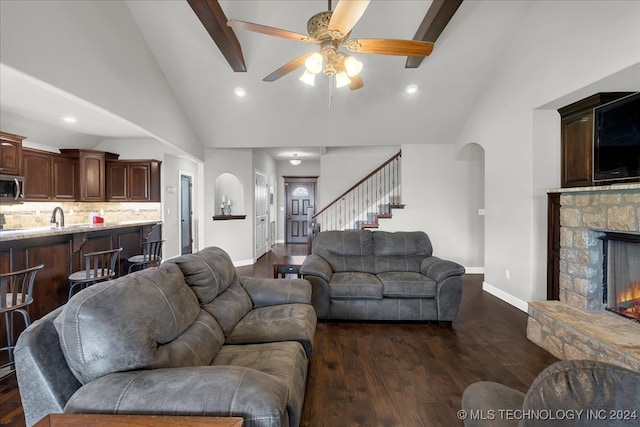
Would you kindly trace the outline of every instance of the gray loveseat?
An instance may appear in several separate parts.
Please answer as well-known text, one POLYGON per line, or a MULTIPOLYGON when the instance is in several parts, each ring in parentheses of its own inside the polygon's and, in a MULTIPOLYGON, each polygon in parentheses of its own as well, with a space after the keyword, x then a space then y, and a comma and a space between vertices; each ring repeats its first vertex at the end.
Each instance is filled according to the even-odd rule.
POLYGON ((457 413, 464 421, 465 427, 602 427, 638 425, 640 418, 640 373, 615 365, 600 361, 586 360, 566 360, 552 364, 540 373, 533 382, 526 394, 499 383, 483 381, 472 384, 464 391, 462 399, 462 412, 457 413))
POLYGON ((422 231, 406 232, 392 232, 361 230, 327 231, 318 233, 312 244, 312 253, 305 260, 299 271, 312 285, 312 303, 319 319, 424 321, 452 321, 456 318, 461 300, 463 267, 455 262, 441 259, 432 255, 433 249, 428 235, 422 231))
POLYGON ((31 425, 47 414, 60 412, 85 413, 237 416, 244 417, 246 427, 291 427, 299 425, 303 403, 308 365, 316 323, 316 315, 310 303, 311 286, 303 279, 283 280, 238 277, 229 256, 220 248, 207 248, 197 253, 168 260, 160 267, 133 273, 115 280, 94 285, 78 293, 65 305, 35 322, 20 336, 15 351, 17 377, 27 425, 31 425))

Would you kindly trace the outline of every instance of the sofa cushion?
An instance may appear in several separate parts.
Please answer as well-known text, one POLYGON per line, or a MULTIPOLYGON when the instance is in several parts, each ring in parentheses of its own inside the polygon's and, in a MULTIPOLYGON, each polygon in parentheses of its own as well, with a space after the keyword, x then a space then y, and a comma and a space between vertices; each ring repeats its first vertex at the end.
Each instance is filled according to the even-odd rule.
POLYGON ((208 247, 196 253, 185 255, 168 260, 162 264, 162 268, 168 264, 175 264, 179 266, 184 276, 184 280, 193 290, 201 304, 207 304, 223 292, 237 280, 237 276, 235 268, 232 261, 227 253, 219 247, 208 247))
POLYGON ((315 311, 310 304, 290 304, 290 303, 253 309, 242 319, 238 323, 227 337, 225 344, 251 344, 290 341, 299 341, 303 346, 307 355, 310 357, 317 320, 315 311))
POLYGON ((381 282, 375 275, 370 273, 348 272, 334 273, 329 284, 329 293, 331 299, 379 299, 383 297, 383 287, 381 282))
POLYGON ((423 259, 432 255, 432 246, 429 238, 426 233, 420 231, 410 232, 387 232, 377 231, 372 233, 373 237, 375 259, 374 272, 378 273, 392 271, 403 271, 420 272, 421 264, 423 259))
POLYGON ((383 294, 386 297, 401 298, 435 298, 437 287, 435 281, 420 273, 410 272, 385 272, 377 275, 378 279, 383 283, 383 294))
POLYGON ((209 303, 202 305, 202 308, 215 317, 224 332, 225 336, 228 336, 237 324, 245 315, 251 311, 252 307, 252 302, 250 297, 244 288, 240 284, 237 279, 233 284, 220 295, 209 303))
POLYGON ((161 268, 173 264, 178 265, 183 274, 186 282, 196 295, 203 309, 215 317, 226 335, 233 329, 239 320, 247 314, 252 308, 252 300, 241 285, 231 258, 225 251, 217 247, 208 247, 195 253, 173 258, 164 263, 161 268))
POLYGON ((348 231, 327 231, 319 233, 313 241, 313 253, 320 256, 326 260, 331 267, 333 272, 345 272, 349 271, 362 272, 374 272, 373 256, 373 242, 370 231, 366 230, 350 230, 348 231))
POLYGON ((222 344, 224 338, 215 319, 200 309, 197 298, 185 283, 180 270, 173 265, 163 269, 152 268, 130 274, 114 280, 96 284, 76 294, 66 305, 54 322, 67 364, 80 383, 85 384, 109 373, 137 369, 150 369, 162 367, 192 366, 210 363, 222 344))
POLYGON ((260 371, 270 375, 277 379, 285 388, 287 392, 286 399, 286 406, 291 426, 299 426, 304 398, 308 364, 305 352, 299 342, 275 342, 255 345, 224 345, 211 365, 218 366, 238 366, 245 367, 260 371))

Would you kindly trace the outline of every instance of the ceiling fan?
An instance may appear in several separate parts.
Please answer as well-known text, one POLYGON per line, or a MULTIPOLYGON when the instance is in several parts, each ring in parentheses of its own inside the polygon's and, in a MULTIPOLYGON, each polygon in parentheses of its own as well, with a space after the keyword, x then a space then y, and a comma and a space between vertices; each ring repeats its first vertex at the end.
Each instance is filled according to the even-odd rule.
POLYGON ((338 0, 335 10, 331 11, 331 0, 328 0, 328 10, 314 15, 307 22, 308 35, 298 33, 282 29, 233 19, 228 21, 227 25, 235 29, 243 29, 267 35, 319 45, 321 50, 303 54, 266 76, 263 81, 272 82, 305 65, 305 71, 300 80, 310 85, 314 84, 315 75, 321 72, 328 76, 336 76, 336 87, 348 86, 352 91, 365 86, 359 74, 363 66, 357 59, 340 51, 339 47, 343 47, 350 51, 359 53, 404 56, 428 56, 433 48, 433 43, 424 41, 385 39, 349 39, 350 32, 361 18, 371 0, 338 0))

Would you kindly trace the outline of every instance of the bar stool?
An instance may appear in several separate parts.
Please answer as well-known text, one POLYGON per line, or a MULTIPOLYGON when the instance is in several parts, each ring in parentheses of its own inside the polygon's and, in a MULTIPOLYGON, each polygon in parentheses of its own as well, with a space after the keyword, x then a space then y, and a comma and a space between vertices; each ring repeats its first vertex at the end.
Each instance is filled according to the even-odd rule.
POLYGON ((151 265, 158 266, 160 265, 162 258, 162 247, 164 240, 152 240, 143 242, 143 254, 131 256, 127 261, 131 264, 128 269, 129 274, 135 266, 141 266, 141 270, 146 268, 151 265))
POLYGON ((24 308, 33 302, 33 285, 37 272, 44 267, 44 263, 33 267, 17 271, 0 274, 0 313, 4 314, 7 339, 7 346, 0 348, 0 351, 8 351, 9 357, 9 362, 0 366, 0 378, 3 378, 15 371, 13 356, 13 350, 15 346, 15 342, 13 334, 13 314, 17 312, 23 316, 25 328, 30 325, 29 313, 24 308))
POLYGON ((74 289, 78 286, 84 288, 101 281, 110 280, 116 276, 115 266, 119 254, 124 248, 117 248, 119 249, 108 250, 88 253, 84 254, 85 264, 85 269, 80 271, 75 272, 67 277, 70 282, 69 299, 73 296, 74 289))

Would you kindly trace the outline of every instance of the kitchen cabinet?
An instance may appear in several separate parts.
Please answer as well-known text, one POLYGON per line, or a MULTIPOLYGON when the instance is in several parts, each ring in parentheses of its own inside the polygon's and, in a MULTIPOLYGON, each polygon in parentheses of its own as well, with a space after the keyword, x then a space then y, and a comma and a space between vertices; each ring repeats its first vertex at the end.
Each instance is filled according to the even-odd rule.
POLYGON ((4 132, 0 132, 0 174, 13 175, 21 175, 22 157, 22 142, 26 137, 12 134, 4 132))
POLYGON ((105 166, 106 159, 117 159, 118 155, 102 151, 77 149, 60 149, 61 153, 65 156, 76 159, 77 165, 75 172, 75 186, 77 190, 77 201, 105 201, 105 166))
POLYGON ((25 187, 24 189, 25 201, 48 201, 53 200, 72 201, 76 199, 76 187, 75 183, 76 167, 76 160, 54 153, 25 148, 22 155, 23 159, 22 169, 25 177, 25 187))
POLYGON ((593 178, 593 130, 594 122, 593 109, 598 106, 619 99, 629 93, 599 93, 564 107, 558 110, 561 117, 561 187, 581 187, 594 185, 593 178))
POLYGON ((115 160, 111 161, 107 161, 107 179, 106 192, 108 201, 154 202, 160 202, 160 168, 161 162, 157 160, 115 160))
POLYGON ((23 171, 25 179, 24 188, 24 197, 25 201, 38 201, 51 200, 51 154, 49 153, 25 149, 23 152, 23 171))

